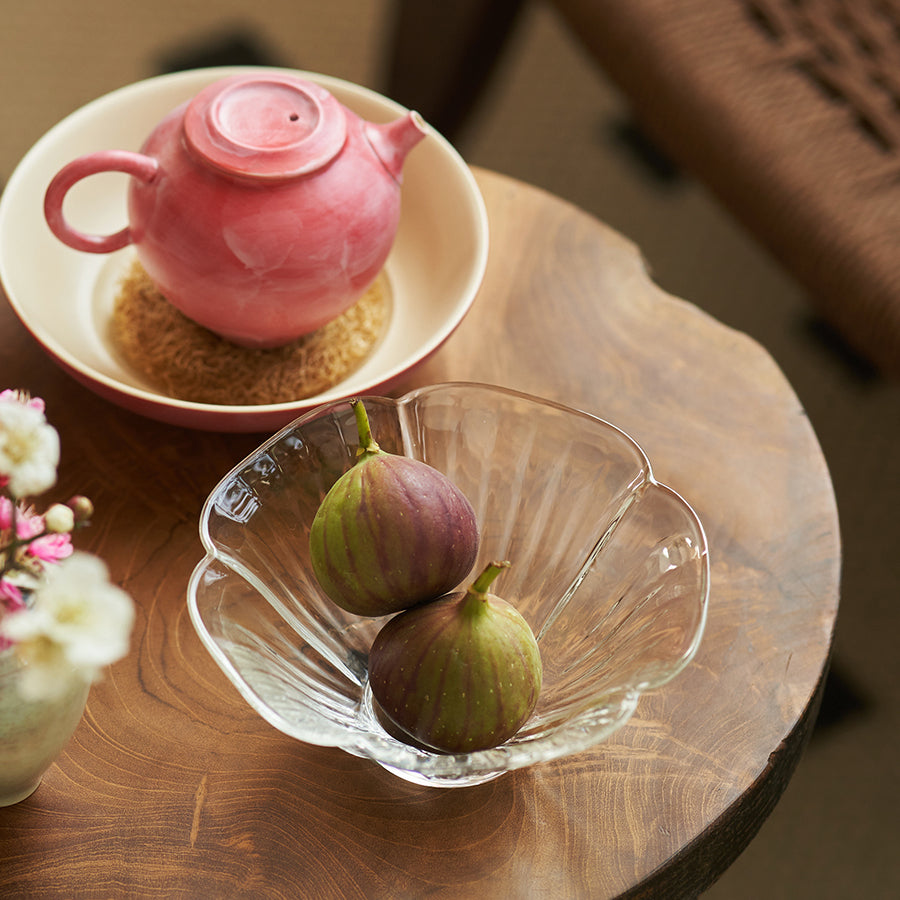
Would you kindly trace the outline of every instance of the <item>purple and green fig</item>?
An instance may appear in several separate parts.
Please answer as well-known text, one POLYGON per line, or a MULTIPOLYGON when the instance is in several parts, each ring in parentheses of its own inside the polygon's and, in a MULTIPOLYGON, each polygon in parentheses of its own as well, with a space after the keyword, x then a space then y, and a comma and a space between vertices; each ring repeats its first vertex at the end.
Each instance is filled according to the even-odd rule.
POLYGON ((369 682, 380 713, 414 743, 446 753, 465 753, 496 747, 514 736, 529 718, 537 702, 542 682, 542 665, 538 645, 529 624, 511 604, 488 591, 492 582, 508 562, 491 562, 469 589, 402 612, 387 622, 378 633, 369 654, 369 682))
POLYGON ((455 589, 470 573, 478 552, 479 534, 475 513, 467 498, 447 476, 422 461, 383 451, 374 439, 362 400, 354 399, 351 404, 355 414, 359 435, 358 460, 328 491, 313 520, 310 535, 311 566, 322 589, 333 602, 345 610, 358 615, 375 617, 390 614, 433 599, 455 589))

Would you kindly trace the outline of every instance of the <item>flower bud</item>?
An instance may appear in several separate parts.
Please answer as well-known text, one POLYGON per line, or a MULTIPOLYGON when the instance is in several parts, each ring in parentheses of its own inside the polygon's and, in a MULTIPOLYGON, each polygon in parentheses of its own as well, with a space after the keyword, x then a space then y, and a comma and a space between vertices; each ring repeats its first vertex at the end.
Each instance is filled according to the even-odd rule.
POLYGON ((90 519, 94 512, 94 507, 91 501, 88 497, 81 495, 76 495, 69 500, 67 506, 73 511, 75 523, 81 524, 86 522, 90 519))
POLYGON ((71 532, 75 524, 75 513, 69 506, 57 503, 52 505, 46 512, 44 516, 44 523, 46 530, 52 533, 66 533, 71 532))

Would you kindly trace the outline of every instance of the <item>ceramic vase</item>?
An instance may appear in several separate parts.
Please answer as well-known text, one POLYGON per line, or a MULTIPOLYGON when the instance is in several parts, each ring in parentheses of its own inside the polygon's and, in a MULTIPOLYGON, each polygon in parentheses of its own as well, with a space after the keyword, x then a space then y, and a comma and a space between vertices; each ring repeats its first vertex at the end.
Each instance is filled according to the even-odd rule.
POLYGON ((13 650, 5 650, 0 653, 0 807, 12 805, 30 796, 39 785, 44 774, 65 746, 75 730, 83 714, 90 686, 74 674, 62 694, 51 699, 25 700, 18 689, 24 666, 13 650))

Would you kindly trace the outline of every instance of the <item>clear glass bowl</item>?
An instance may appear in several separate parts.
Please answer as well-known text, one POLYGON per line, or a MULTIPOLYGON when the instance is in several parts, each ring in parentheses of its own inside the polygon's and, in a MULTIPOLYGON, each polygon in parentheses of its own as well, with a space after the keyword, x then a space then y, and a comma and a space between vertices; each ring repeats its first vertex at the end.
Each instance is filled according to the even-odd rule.
POLYGON ((497 749, 448 756, 407 745, 386 733, 375 715, 367 682, 367 651, 384 620, 356 617, 338 608, 321 593, 309 564, 308 538, 311 521, 327 489, 354 463, 358 430, 348 401, 317 408, 273 436, 223 478, 205 501, 199 529, 207 554, 194 571, 187 591, 191 619, 205 646, 251 706, 276 728, 306 743, 334 747, 373 760, 404 779, 421 784, 450 787, 478 784, 512 770, 577 752, 605 739, 630 718, 642 692, 663 686, 688 664, 700 643, 707 613, 709 569, 706 539, 699 519, 679 495, 654 480, 646 454, 626 433, 596 417, 499 387, 459 383, 417 389, 400 399, 364 398, 374 436, 384 450, 418 458, 446 473, 471 500, 481 528, 481 546, 472 577, 491 559, 509 559, 513 565, 495 582, 494 591, 516 605, 538 637, 544 669, 543 689, 533 716, 513 739, 497 749))

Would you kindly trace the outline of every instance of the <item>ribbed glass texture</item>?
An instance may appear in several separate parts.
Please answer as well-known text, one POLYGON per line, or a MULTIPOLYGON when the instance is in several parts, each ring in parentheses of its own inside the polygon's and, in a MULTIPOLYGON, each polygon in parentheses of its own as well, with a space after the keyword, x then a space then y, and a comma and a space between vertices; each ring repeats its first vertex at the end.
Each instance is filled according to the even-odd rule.
POLYGON ((187 596, 192 620, 206 647, 252 707, 278 729, 308 743, 335 747, 372 760, 409 781, 436 786, 465 786, 489 780, 505 772, 580 751, 608 737, 631 717, 642 692, 661 687, 689 664, 702 636, 708 603, 709 565, 705 534, 694 512, 680 496, 654 479, 646 455, 628 435, 601 419, 549 402, 493 386, 459 383, 426 387, 398 399, 364 398, 374 435, 383 449, 421 459, 447 474, 468 497, 478 517, 482 542, 473 577, 492 559, 512 561, 493 588, 523 614, 539 639, 545 680, 534 716, 513 739, 499 748, 461 755, 432 754, 390 737, 376 719, 367 682, 367 652, 384 619, 358 618, 336 607, 321 592, 309 565, 308 540, 310 523, 327 489, 354 463, 358 435, 350 403, 340 402, 312 411, 271 438, 221 480, 204 505, 199 529, 207 555, 192 575, 187 596))

